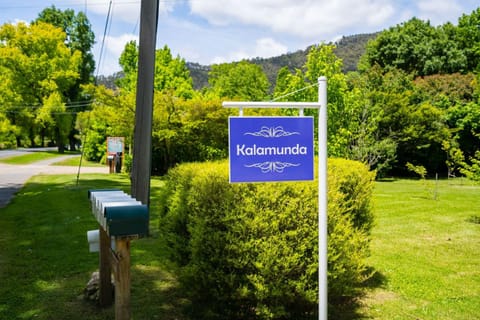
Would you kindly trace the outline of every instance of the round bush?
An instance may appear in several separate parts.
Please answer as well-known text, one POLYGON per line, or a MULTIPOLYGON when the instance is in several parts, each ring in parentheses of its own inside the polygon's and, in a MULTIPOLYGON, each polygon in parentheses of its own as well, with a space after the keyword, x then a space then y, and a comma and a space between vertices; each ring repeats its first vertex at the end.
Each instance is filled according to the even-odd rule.
MULTIPOLYGON (((317 182, 308 182, 228 184, 228 163, 224 162, 183 164, 169 171, 161 199, 161 213, 160 225, 162 237, 170 251, 170 257, 179 267, 179 278, 192 302, 190 310, 196 319, 312 319, 317 317, 318 289, 318 225, 317 182)), ((333 299, 345 296, 354 296, 365 277, 365 259, 368 255, 369 232, 373 222, 370 204, 374 175, 361 163, 340 159, 329 159, 328 246, 328 277, 329 297, 333 299)))

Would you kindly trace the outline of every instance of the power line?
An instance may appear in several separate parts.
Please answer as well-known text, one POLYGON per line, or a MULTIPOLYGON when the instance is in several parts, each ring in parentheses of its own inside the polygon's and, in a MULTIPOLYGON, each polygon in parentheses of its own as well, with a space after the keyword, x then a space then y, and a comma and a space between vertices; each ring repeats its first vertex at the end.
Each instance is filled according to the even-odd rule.
MULTIPOLYGON (((70 112, 49 112, 50 115, 59 115, 74 114, 78 114, 84 111, 72 111, 70 112)), ((20 114, 23 112, 19 111, 15 111, 7 110, 9 111, 4 111, 5 113, 14 114, 20 114)))
POLYGON ((112 0, 109 1, 109 6, 107 15, 105 25, 101 46, 99 58, 98 67, 96 77, 98 77, 100 68, 101 66, 103 55, 104 47, 107 34, 108 26, 110 21, 110 16, 112 5, 112 0))
POLYGON ((275 98, 271 100, 271 102, 276 101, 289 96, 293 95, 297 93, 308 89, 312 87, 318 86, 318 83, 315 83, 310 85, 294 91, 281 96, 275 98))
MULTIPOLYGON (((63 107, 68 108, 81 108, 89 106, 95 101, 93 100, 88 100, 90 101, 85 101, 73 102, 69 104, 52 105, 48 107, 55 108, 59 108, 63 107)), ((6 109, 39 109, 45 106, 46 105, 34 104, 36 105, 30 104, 27 104, 23 105, 12 105, 7 107, 6 109)))
MULTIPOLYGON (((14 3, 6 5, 0 5, 0 9, 21 9, 44 8, 45 5, 36 4, 29 1, 22 1, 26 4, 19 4, 21 1, 16 0, 14 3)), ((54 3, 55 7, 60 8, 82 7, 85 8, 86 6, 86 0, 81 0, 73 2, 69 2, 66 4, 62 4, 60 0, 58 3, 54 3)), ((135 4, 140 3, 140 0, 126 0, 124 1, 120 0, 116 0, 116 4, 122 5, 135 4)), ((93 6, 102 6, 106 5, 104 1, 89 1, 88 6, 92 7, 93 6)), ((178 2, 175 0, 169 0, 166 2, 178 2)), ((185 1, 187 0, 180 0, 185 1)))

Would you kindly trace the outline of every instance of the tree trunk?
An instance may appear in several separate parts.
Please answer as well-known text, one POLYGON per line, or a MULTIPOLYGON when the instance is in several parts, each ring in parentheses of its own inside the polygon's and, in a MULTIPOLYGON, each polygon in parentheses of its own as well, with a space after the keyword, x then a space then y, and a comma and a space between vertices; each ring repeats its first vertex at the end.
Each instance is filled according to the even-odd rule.
POLYGON ((59 153, 62 154, 65 152, 65 147, 62 137, 61 139, 60 130, 57 126, 55 129, 55 131, 57 144, 58 150, 59 153))

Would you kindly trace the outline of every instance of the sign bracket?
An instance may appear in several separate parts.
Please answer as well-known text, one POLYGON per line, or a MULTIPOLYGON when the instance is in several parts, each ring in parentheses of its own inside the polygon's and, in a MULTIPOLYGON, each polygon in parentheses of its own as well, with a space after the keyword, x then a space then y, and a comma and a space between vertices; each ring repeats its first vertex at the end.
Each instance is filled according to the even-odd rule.
POLYGON ((272 108, 299 109, 300 116, 303 116, 303 109, 308 108, 319 109, 318 132, 318 228, 318 294, 319 302, 318 306, 319 316, 318 320, 327 320, 328 314, 327 310, 328 304, 327 267, 328 263, 327 248, 327 238, 328 232, 327 225, 328 221, 327 212, 328 191, 327 178, 327 78, 322 76, 318 78, 318 102, 223 102, 223 107, 228 108, 238 108, 240 117, 243 116, 243 108, 272 108))

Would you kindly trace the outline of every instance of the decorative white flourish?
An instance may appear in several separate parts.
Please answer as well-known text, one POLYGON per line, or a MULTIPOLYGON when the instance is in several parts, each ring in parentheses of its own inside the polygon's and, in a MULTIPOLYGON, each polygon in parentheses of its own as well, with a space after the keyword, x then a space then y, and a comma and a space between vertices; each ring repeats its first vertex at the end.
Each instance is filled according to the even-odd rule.
POLYGON ((267 162, 251 164, 252 165, 246 165, 244 166, 248 168, 252 168, 252 167, 261 169, 262 173, 271 173, 269 172, 283 173, 284 169, 290 167, 296 167, 301 165, 299 164, 290 163, 284 162, 273 162, 267 161, 267 162))
POLYGON ((291 132, 285 131, 283 127, 281 126, 272 127, 262 126, 260 131, 256 132, 247 132, 243 134, 246 135, 250 135, 259 137, 272 138, 284 137, 294 135, 298 135, 301 133, 297 132, 291 132))

